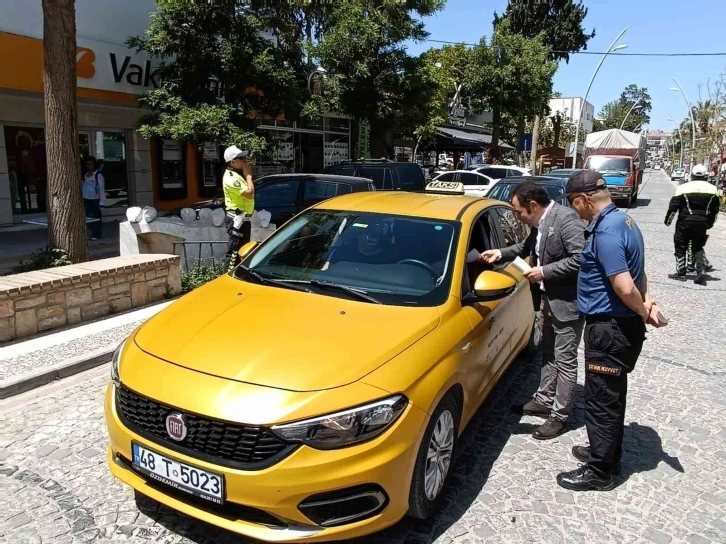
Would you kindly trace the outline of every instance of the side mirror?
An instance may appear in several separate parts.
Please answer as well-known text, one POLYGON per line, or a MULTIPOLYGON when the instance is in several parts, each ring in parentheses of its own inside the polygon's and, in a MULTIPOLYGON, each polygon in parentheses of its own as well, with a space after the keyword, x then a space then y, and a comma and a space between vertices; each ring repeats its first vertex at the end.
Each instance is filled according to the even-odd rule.
POLYGON ((238 251, 238 255, 240 259, 242 259, 248 254, 256 247, 260 244, 259 243, 255 241, 250 241, 241 247, 238 251))
POLYGON ((499 272, 491 271, 483 271, 477 278, 475 283, 473 292, 465 296, 463 302, 468 303, 476 303, 498 301, 510 295, 516 290, 517 282, 513 277, 499 272))

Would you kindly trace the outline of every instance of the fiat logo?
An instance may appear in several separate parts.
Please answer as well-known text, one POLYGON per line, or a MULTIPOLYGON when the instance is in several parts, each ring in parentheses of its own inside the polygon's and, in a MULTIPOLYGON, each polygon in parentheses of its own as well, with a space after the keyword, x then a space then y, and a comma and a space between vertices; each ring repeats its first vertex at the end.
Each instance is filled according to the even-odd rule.
POLYGON ((176 441, 182 441, 187 435, 188 430, 184 416, 179 413, 173 413, 166 417, 166 429, 169 436, 176 441))

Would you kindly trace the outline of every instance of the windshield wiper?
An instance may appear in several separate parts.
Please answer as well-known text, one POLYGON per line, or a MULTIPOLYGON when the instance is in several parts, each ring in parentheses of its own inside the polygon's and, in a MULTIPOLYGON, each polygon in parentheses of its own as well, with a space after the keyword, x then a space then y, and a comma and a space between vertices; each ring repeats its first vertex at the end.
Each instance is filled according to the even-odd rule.
POLYGON ((365 291, 338 284, 326 282, 321 282, 317 280, 312 280, 308 283, 313 286, 339 290, 351 295, 361 300, 377 304, 382 304, 382 301, 368 294, 365 291))
POLYGON ((382 301, 368 294, 364 290, 353 288, 343 285, 315 280, 294 280, 279 280, 292 284, 296 283, 309 285, 314 287, 325 288, 342 291, 354 297, 367 302, 378 304, 382 304, 382 301))
POLYGON ((257 272, 249 268, 240 265, 239 268, 257 280, 264 285, 276 285, 295 290, 307 292, 312 292, 310 289, 301 287, 294 284, 298 282, 287 280, 271 279, 265 278, 257 272))

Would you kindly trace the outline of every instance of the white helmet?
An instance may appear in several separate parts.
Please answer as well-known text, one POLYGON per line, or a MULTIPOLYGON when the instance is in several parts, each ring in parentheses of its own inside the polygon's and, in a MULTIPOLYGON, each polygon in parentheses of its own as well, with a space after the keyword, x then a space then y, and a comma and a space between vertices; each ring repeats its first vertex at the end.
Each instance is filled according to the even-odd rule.
POLYGON ((705 166, 701 164, 697 164, 692 168, 691 175, 692 178, 707 178, 707 170, 705 166))

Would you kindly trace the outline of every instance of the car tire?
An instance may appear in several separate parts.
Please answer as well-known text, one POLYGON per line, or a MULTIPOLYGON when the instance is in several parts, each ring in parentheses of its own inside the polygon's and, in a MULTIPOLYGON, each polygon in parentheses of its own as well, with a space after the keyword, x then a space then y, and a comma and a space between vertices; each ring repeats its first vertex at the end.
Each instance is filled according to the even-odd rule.
MULTIPOLYGON (((445 492, 458 442, 458 435, 461 409, 452 394, 448 393, 440 402, 433 413, 430 419, 422 440, 416 460, 409 496, 409 516, 418 519, 427 519, 440 508, 445 492), (429 451, 447 452, 448 461, 443 478, 440 473, 443 467, 436 461, 429 462, 429 451), (435 434, 438 439, 434 440, 435 434)), ((445 457, 438 460, 445 461, 445 457)))

